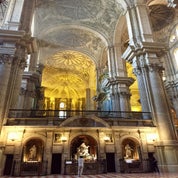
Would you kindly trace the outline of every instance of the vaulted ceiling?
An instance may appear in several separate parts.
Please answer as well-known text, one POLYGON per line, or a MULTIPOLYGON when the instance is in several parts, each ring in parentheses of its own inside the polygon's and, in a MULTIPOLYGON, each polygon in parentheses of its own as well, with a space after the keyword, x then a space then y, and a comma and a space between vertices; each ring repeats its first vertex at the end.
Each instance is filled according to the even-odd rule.
MULTIPOLYGON (((92 90, 96 90, 96 75, 97 77, 96 69, 104 67, 106 60, 106 47, 114 43, 115 37, 115 32, 120 19, 124 13, 124 9, 121 3, 124 1, 114 0, 57 0, 36 0, 36 8, 34 22, 34 29, 33 34, 38 40, 40 48, 40 52, 39 61, 45 66, 43 75, 42 84, 46 89, 46 96, 52 97, 61 95, 61 92, 65 90, 65 95, 69 97, 71 96, 75 96, 79 98, 84 97, 84 92, 86 88, 92 88, 92 90)), ((174 19, 174 10, 167 7, 167 0, 147 0, 146 2, 149 8, 149 13, 153 29, 155 31, 159 30, 168 24, 174 19)), ((128 38, 127 29, 122 29, 123 40, 127 41, 128 38)))

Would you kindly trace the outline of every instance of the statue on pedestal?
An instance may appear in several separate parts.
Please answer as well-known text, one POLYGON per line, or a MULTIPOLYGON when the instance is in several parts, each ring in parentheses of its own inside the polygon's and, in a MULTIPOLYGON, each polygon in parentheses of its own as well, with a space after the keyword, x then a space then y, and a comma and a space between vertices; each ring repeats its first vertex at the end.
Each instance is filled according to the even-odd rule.
POLYGON ((33 145, 29 150, 29 161, 36 161, 37 151, 37 149, 35 145, 33 145))

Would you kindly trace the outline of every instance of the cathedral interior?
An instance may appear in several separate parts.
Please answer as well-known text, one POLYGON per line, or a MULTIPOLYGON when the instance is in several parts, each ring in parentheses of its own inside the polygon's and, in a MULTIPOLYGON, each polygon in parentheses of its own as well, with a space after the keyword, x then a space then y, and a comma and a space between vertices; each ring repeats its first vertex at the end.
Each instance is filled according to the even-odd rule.
POLYGON ((156 157, 161 172, 176 172, 178 168, 178 41, 178 0, 0 0, 0 130, 0 175, 13 176, 61 174, 77 174, 77 159, 82 155, 85 160, 84 174, 100 174, 110 172, 132 173, 139 172, 143 173, 152 172, 150 159, 156 157))

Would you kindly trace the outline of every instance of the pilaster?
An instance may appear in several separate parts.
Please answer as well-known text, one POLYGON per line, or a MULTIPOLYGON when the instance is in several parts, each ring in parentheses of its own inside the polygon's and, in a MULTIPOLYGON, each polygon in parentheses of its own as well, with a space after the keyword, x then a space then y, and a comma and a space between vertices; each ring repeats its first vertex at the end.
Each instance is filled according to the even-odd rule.
POLYGON ((11 0, 9 5, 8 8, 7 13, 5 19, 4 27, 3 28, 5 29, 17 31, 19 29, 21 17, 24 1, 25 0, 11 0))
POLYGON ((116 75, 116 71, 115 56, 115 51, 114 46, 109 46, 108 49, 108 62, 109 76, 111 78, 115 76, 116 75))
MULTIPOLYGON (((159 137, 157 141, 157 154, 164 159, 159 160, 159 163, 162 170, 166 170, 176 171, 173 167, 173 163, 169 158, 171 153, 169 150, 173 150, 175 153, 175 157, 177 161, 178 155, 176 151, 178 147, 177 136, 172 120, 171 111, 168 100, 163 83, 162 77, 162 73, 163 67, 159 57, 161 53, 164 54, 166 50, 166 46, 153 41, 150 21, 149 23, 146 7, 144 4, 138 4, 128 9, 127 15, 127 19, 129 32, 129 38, 130 40, 129 45, 122 57, 124 59, 132 64, 133 68, 138 80, 139 90, 140 92, 142 109, 145 111, 151 111, 152 115, 154 121, 158 131, 159 137)), ((174 165, 178 164, 175 160, 174 165)))
POLYGON ((1 77, 0 84, 0 90, 1 88, 0 96, 1 100, 0 101, 0 128, 2 127, 4 112, 6 111, 4 111, 6 103, 7 97, 8 82, 9 82, 11 68, 13 61, 13 56, 8 54, 0 54, 0 79, 1 77))
POLYGON ((130 101, 130 96, 131 96, 129 88, 132 83, 133 85, 134 80, 133 78, 125 77, 117 77, 113 78, 109 78, 107 85, 107 87, 110 87, 110 91, 112 99, 112 107, 113 111, 129 111, 131 110, 130 101))

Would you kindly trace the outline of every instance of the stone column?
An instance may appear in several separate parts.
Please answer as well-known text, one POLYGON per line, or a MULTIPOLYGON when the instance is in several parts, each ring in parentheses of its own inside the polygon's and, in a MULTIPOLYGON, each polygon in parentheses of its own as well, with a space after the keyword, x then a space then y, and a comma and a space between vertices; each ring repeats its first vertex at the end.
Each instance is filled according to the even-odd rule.
POLYGON ((24 109, 22 108, 27 109, 25 108, 24 107, 24 103, 26 102, 25 99, 26 90, 24 88, 20 88, 19 96, 18 101, 17 107, 20 109, 24 109))
POLYGON ((144 113, 143 114, 143 118, 146 119, 150 119, 151 117, 149 113, 147 113, 151 111, 151 108, 149 100, 150 99, 149 97, 148 82, 147 84, 148 78, 147 79, 148 75, 148 71, 146 67, 145 66, 141 66, 134 63, 133 64, 134 68, 133 71, 137 78, 139 90, 141 106, 142 106, 142 112, 146 112, 144 113))
POLYGON ((45 89, 44 87, 39 87, 37 90, 37 99, 36 103, 37 101, 35 109, 43 110, 47 109, 45 107, 45 99, 44 95, 45 89))
POLYGON ((167 51, 166 59, 164 60, 165 62, 165 66, 164 64, 165 70, 165 74, 166 78, 164 82, 164 84, 172 105, 172 110, 173 108, 176 113, 176 119, 175 117, 176 121, 178 117, 178 82, 177 82, 178 80, 175 80, 174 74, 175 75, 176 75, 174 70, 174 66, 173 61, 171 58, 172 57, 170 53, 172 52, 170 50, 169 54, 167 51))
POLYGON ((109 81, 107 85, 110 87, 110 95, 112 102, 112 110, 115 111, 129 111, 131 110, 130 101, 130 96, 131 96, 129 88, 132 83, 133 85, 134 80, 132 78, 126 77, 114 77, 113 79, 109 79, 109 81))
POLYGON ((130 101, 130 92, 129 88, 132 83, 133 85, 133 79, 126 77, 126 72, 124 75, 122 65, 121 69, 122 67, 122 72, 120 73, 119 65, 119 61, 116 56, 117 46, 111 46, 109 47, 108 48, 108 54, 109 80, 107 86, 108 87, 110 88, 110 96, 112 104, 112 111, 129 111, 131 110, 130 101))
POLYGON ((103 131, 98 131, 98 159, 101 160, 106 159, 105 146, 104 137, 105 135, 103 131))
MULTIPOLYGON (((4 152, 5 148, 2 146, 0 146, 0 162, 3 163, 5 162, 5 156, 4 152)), ((0 166, 0 176, 3 176, 3 169, 4 165, 2 163, 0 166)))
POLYGON ((90 99, 91 98, 90 94, 91 96, 90 92, 90 88, 86 88, 86 110, 90 110, 90 103, 91 105, 90 99))
POLYGON ((133 69, 135 70, 133 70, 135 75, 136 75, 138 83, 140 98, 142 107, 142 111, 145 112, 149 112, 150 110, 150 108, 148 102, 148 98, 145 86, 144 79, 144 72, 148 73, 144 67, 143 68, 137 66, 137 67, 133 69))
POLYGON ((17 108, 19 93, 20 95, 20 88, 22 79, 22 75, 25 68, 26 62, 26 49, 24 47, 20 46, 18 46, 17 49, 15 56, 17 56, 14 59, 12 72, 11 75, 11 102, 10 107, 14 109, 19 109, 17 108))
POLYGON ((46 132, 46 146, 43 148, 45 148, 44 153, 45 151, 43 163, 44 162, 46 161, 47 163, 46 162, 47 166, 47 170, 46 174, 49 175, 50 173, 51 168, 52 156, 52 146, 53 138, 52 140, 53 136, 53 133, 51 131, 47 131, 49 132, 46 132))
POLYGON ((147 12, 146 5, 137 3, 136 5, 129 8, 126 16, 127 18, 130 42, 128 47, 124 53, 123 58, 132 64, 134 68, 138 69, 142 71, 139 76, 137 75, 140 88, 145 91, 141 91, 143 96, 140 97, 148 96, 146 97, 147 102, 142 98, 142 104, 151 110, 152 116, 158 131, 159 137, 157 141, 157 152, 159 160, 158 161, 160 166, 163 171, 167 171, 174 172, 178 169, 178 150, 177 152, 178 145, 176 132, 172 120, 170 107, 168 101, 160 72, 162 72, 162 66, 157 54, 163 53, 164 49, 164 45, 154 42, 152 35, 151 27, 147 12), (172 159, 173 152, 175 159, 172 159))
POLYGON ((125 91, 121 92, 120 93, 120 101, 121 111, 130 111, 131 110, 130 105, 130 101, 129 103, 130 99, 130 93, 128 93, 125 91))
POLYGON ((17 31, 19 29, 21 17, 24 1, 25 0, 12 0, 8 2, 10 2, 10 3, 8 7, 7 15, 5 19, 5 25, 4 23, 5 28, 7 28, 9 30, 13 30, 17 31))
POLYGON ((115 58, 115 53, 114 46, 109 46, 108 49, 108 65, 109 73, 109 77, 112 78, 114 77, 116 73, 115 58))
POLYGON ((134 79, 129 77, 116 77, 118 91, 120 98, 119 97, 120 107, 120 111, 131 111, 130 98, 131 95, 129 87, 134 83, 134 79))
POLYGON ((157 124, 161 141, 165 141, 165 142, 176 139, 176 136, 172 121, 171 116, 171 114, 169 104, 167 98, 165 94, 165 90, 163 85, 161 71, 162 73, 162 68, 157 64, 151 64, 153 65, 149 65, 149 72, 150 84, 151 88, 150 89, 152 93, 154 100, 154 109, 156 110, 157 118, 157 124), (163 129, 164 131, 164 132, 162 131, 163 129))
POLYGON ((0 94, 0 99, 1 97, 0 102, 0 129, 1 131, 2 123, 4 122, 3 120, 5 112, 5 108, 7 100, 7 94, 8 96, 7 90, 8 92, 8 86, 10 75, 11 68, 13 60, 13 56, 8 54, 0 54, 0 80, 1 78, 0 83, 0 89, 1 87, 0 94))
POLYGON ((113 86, 113 90, 114 90, 112 93, 113 96, 112 101, 112 105, 113 111, 121 111, 120 95, 118 88, 118 85, 117 84, 113 86))

